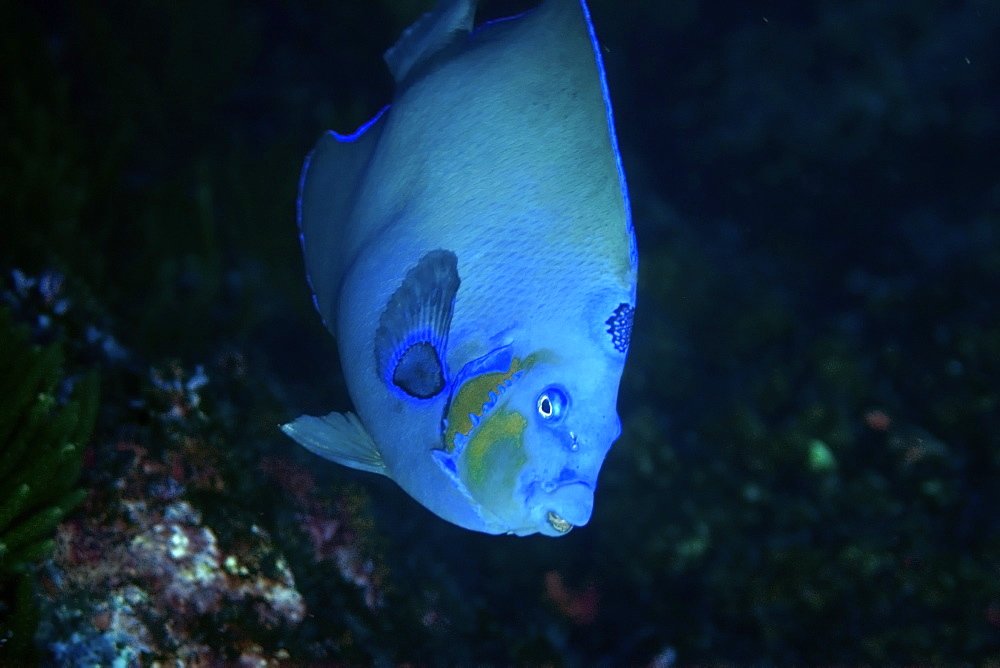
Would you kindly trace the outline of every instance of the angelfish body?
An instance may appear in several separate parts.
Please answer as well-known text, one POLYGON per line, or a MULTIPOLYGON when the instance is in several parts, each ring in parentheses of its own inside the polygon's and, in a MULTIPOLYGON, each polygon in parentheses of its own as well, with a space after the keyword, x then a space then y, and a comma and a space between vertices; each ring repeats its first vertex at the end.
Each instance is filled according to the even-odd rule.
POLYGON ((470 0, 445 1, 410 28, 385 56, 398 86, 393 104, 352 135, 326 132, 305 164, 300 188, 299 221, 307 269, 318 310, 338 342, 344 373, 357 413, 299 418, 281 428, 311 451, 345 465, 386 475, 437 515, 460 526, 489 533, 560 535, 590 519, 599 468, 621 429, 615 404, 631 333, 637 254, 600 55, 584 0, 546 0, 533 12, 471 30, 475 4, 470 0))

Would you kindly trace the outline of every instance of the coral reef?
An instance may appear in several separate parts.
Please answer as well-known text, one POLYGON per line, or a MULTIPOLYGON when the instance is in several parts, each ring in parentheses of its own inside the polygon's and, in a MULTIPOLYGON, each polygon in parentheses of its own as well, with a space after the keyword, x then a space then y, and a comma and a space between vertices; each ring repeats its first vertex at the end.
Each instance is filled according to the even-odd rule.
MULTIPOLYGON (((40 629, 46 660, 58 665, 113 662, 243 662, 268 664, 305 656, 295 637, 306 615, 306 603, 284 551, 298 544, 315 550, 312 563, 327 564, 351 587, 357 588, 361 608, 373 608, 380 604, 375 558, 367 554, 359 517, 364 509, 344 496, 337 505, 316 500, 316 487, 300 484, 309 475, 287 463, 253 466, 248 477, 237 471, 242 463, 222 450, 235 434, 210 412, 224 403, 220 393, 205 405, 204 393, 213 385, 203 367, 190 372, 176 363, 150 370, 139 398, 131 400, 133 418, 149 420, 145 426, 124 420, 116 426, 116 438, 97 444, 89 467, 91 492, 79 512, 59 527, 56 551, 44 568, 41 592, 43 611, 40 629), (283 490, 294 524, 278 529, 279 544, 261 523, 275 527, 275 518, 267 513, 244 511, 245 504, 259 508, 291 479, 298 483, 283 490), (256 487, 235 500, 240 484, 256 487)), ((241 362, 229 355, 226 368, 239 373, 241 362)), ((219 385, 227 371, 216 369, 219 385)))
MULTIPOLYGON (((334 493, 302 466, 289 460, 262 456, 257 447, 279 420, 265 393, 251 395, 247 361, 233 349, 222 350, 209 368, 171 362, 142 371, 131 352, 89 322, 102 320, 96 309, 77 298, 60 275, 49 272, 36 277, 14 270, 0 291, 0 343, 5 351, 1 390, 8 399, 0 425, 5 445, 0 454, 7 498, 2 503, 2 635, 1 662, 34 661, 34 625, 42 661, 54 665, 134 664, 152 661, 227 661, 237 658, 254 663, 338 656, 355 643, 348 635, 332 641, 298 639, 306 630, 306 599, 296 586, 295 570, 314 571, 323 580, 340 579, 344 586, 335 611, 323 619, 332 628, 357 614, 378 611, 384 600, 384 575, 362 491, 349 488, 334 493), (96 415, 96 373, 63 374, 62 367, 78 369, 84 361, 99 368, 109 390, 97 437, 86 451, 77 446, 93 428, 96 415), (244 405, 259 421, 242 420, 244 405), (64 343, 29 344, 28 337, 64 343), (298 560, 294 568, 284 555, 289 550, 298 560), (242 443, 242 450, 229 451, 230 443, 242 443)), ((314 616, 324 605, 311 602, 314 616)))
POLYGON ((50 658, 57 664, 75 663, 98 648, 112 648, 116 656, 184 662, 222 662, 230 652, 244 661, 265 662, 289 657, 287 652, 267 641, 277 628, 297 625, 304 617, 305 607, 286 562, 276 552, 267 533, 253 524, 241 539, 239 552, 224 553, 212 528, 204 525, 200 514, 184 501, 154 503, 129 499, 118 506, 119 516, 86 517, 60 526, 57 552, 46 572, 48 590, 59 592, 59 601, 53 599, 44 634, 54 638, 49 644, 50 658))

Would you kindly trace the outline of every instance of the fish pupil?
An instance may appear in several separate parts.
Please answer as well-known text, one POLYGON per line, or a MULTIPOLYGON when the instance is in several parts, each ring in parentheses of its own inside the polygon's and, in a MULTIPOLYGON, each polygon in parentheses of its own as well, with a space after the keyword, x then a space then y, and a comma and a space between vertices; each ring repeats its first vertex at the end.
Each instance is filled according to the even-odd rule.
POLYGON ((540 410, 541 414, 545 417, 551 416, 552 412, 552 408, 551 403, 548 397, 544 396, 540 403, 540 410))

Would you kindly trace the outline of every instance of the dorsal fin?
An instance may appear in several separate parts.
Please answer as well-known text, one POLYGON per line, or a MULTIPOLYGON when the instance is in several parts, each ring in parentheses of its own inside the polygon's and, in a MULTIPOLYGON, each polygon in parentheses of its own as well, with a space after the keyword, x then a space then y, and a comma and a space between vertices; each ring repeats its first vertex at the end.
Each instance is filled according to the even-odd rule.
POLYGON ((405 30, 395 45, 385 52, 384 57, 397 84, 401 85, 414 69, 418 68, 446 47, 453 43, 458 36, 467 34, 471 31, 478 0, 439 0, 437 6, 405 30))
POLYGON ((329 330, 334 334, 339 289, 347 263, 344 250, 345 226, 352 209, 361 174, 369 162, 383 125, 379 121, 389 107, 385 107, 372 119, 352 134, 344 135, 331 131, 324 133, 304 164, 300 180, 298 207, 300 238, 306 262, 307 275, 313 291, 314 303, 329 330))

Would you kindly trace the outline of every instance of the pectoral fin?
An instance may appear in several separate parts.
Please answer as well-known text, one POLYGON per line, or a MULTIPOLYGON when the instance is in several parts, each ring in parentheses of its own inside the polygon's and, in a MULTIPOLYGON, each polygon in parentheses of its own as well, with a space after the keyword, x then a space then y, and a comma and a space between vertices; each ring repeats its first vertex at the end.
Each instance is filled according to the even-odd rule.
POLYGON ((413 400, 425 400, 438 396, 447 384, 447 370, 444 362, 455 297, 460 283, 457 271, 457 257, 452 251, 434 250, 425 254, 407 274, 401 285, 392 295, 381 316, 375 339, 375 359, 377 370, 388 388, 402 398, 413 400))
POLYGON ((291 422, 281 426, 282 431, 310 451, 322 457, 348 467, 384 475, 388 474, 380 452, 360 421, 353 413, 333 413, 321 417, 309 416, 304 415, 291 422))

